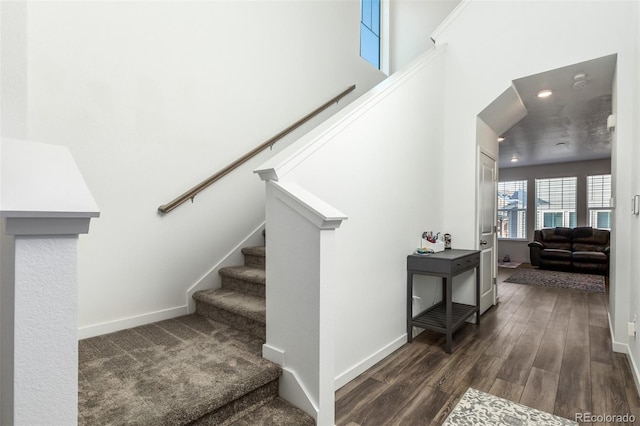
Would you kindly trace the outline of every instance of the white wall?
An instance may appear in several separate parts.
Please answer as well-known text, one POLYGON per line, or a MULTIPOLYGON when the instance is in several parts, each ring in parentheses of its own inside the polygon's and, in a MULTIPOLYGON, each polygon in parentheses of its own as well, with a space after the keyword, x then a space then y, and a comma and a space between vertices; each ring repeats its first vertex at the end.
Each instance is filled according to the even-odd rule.
MULTIPOLYGON (((422 57, 402 72, 391 77, 340 113, 341 120, 334 128, 326 129, 324 125, 315 135, 319 139, 302 138, 271 162, 278 173, 279 180, 298 184, 325 202, 344 213, 348 218, 336 232, 337 264, 335 289, 336 359, 336 386, 341 386, 406 341, 406 257, 418 246, 422 230, 443 230, 443 216, 440 201, 444 196, 441 177, 443 172, 442 122, 443 118, 443 54, 435 53, 422 57), (311 146, 295 152, 311 142, 311 146)), ((432 288, 424 298, 428 307, 431 302, 432 288)))
POLYGON ((431 34, 436 28, 458 4, 461 0, 389 0, 389 59, 389 68, 392 73, 402 68, 421 54, 434 46, 430 38, 431 34))
POLYGON ((552 164, 536 166, 504 168, 500 170, 500 181, 527 180, 527 234, 525 240, 498 240, 498 260, 508 254, 512 261, 519 262, 530 262, 528 243, 532 241, 535 227, 535 178, 577 177, 577 226, 588 226, 586 177, 590 175, 611 174, 611 159, 598 160, 552 164))
MULTIPOLYGON (((316 124, 383 79, 381 74, 358 56, 359 5, 357 1, 327 1, 104 2, 27 2, 24 18, 14 32, 24 32, 26 42, 16 36, 12 49, 3 52, 3 61, 24 58, 27 72, 11 74, 22 79, 1 106, 26 109, 26 139, 69 146, 103 213, 93 226, 91 238, 81 238, 79 265, 79 322, 85 336, 186 312, 185 292, 264 221, 263 186, 250 171, 273 153, 265 152, 185 205, 161 218, 155 209, 217 171, 352 84, 357 84, 358 90, 317 120, 316 124)), ((1 19, 22 18, 21 12, 6 8, 1 19)), ((2 26, 3 41, 11 42, 14 29, 2 26)), ((275 153, 302 132, 298 132, 274 148, 275 153)), ((8 79, 2 79, 3 92, 9 87, 8 79)))
MULTIPOLYGON (((616 204, 612 237, 612 302, 615 313, 613 320, 614 340, 627 342, 625 324, 628 320, 630 309, 628 305, 631 277, 631 247, 638 244, 627 231, 630 227, 631 173, 634 148, 638 136, 635 110, 639 97, 637 85, 638 2, 573 1, 541 2, 497 2, 469 1, 449 26, 439 29, 435 37, 437 44, 448 43, 445 109, 445 162, 458 166, 445 169, 444 180, 450 190, 445 192, 444 208, 447 213, 445 224, 466 245, 476 247, 475 212, 475 117, 516 78, 607 55, 617 52, 617 107, 618 123, 612 159, 616 204), (575 11, 578 4, 580 9, 580 20, 575 19, 575 11)), ((634 304, 630 311, 640 311, 640 304, 634 304)))
MULTIPOLYGON (((640 316, 640 289, 638 285, 638 277, 640 277, 640 262, 632 261, 630 266, 631 270, 629 275, 633 278, 630 284, 629 305, 629 319, 632 320, 634 314, 640 316)), ((629 236, 632 242, 631 247, 630 259, 640 259, 640 244, 636 243, 640 240, 640 216, 632 216, 629 230, 629 236)), ((639 371, 640 357, 640 338, 629 338, 629 348, 631 356, 633 370, 637 375, 639 371)), ((634 166, 632 170, 631 195, 640 194, 640 168, 634 166)), ((635 93, 640 92, 640 47, 640 42, 635 47, 636 72, 635 85, 635 93)), ((636 136, 640 135, 640 129, 637 127, 640 122, 640 107, 637 103, 632 120, 636 127, 636 136)), ((632 160, 635 165, 640 161, 640 147, 637 142, 633 144, 632 160)), ((635 37, 640 40, 640 32, 639 25, 635 27, 635 37)), ((636 15, 639 23, 640 21, 640 7, 636 7, 636 15)), ((636 382, 638 383, 640 378, 636 376, 636 382)))

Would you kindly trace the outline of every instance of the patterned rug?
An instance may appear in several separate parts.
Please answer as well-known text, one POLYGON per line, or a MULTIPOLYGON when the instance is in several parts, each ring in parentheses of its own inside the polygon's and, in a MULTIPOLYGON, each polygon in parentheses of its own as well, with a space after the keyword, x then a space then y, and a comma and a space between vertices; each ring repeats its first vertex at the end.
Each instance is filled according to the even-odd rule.
POLYGON ((519 268, 515 273, 505 280, 505 282, 520 284, 532 285, 589 291, 603 293, 605 292, 605 278, 601 275, 586 274, 536 269, 534 268, 519 268))
POLYGON ((579 425, 576 422, 509 401, 474 389, 470 387, 444 422, 443 426, 454 426, 503 425, 552 426, 579 425))

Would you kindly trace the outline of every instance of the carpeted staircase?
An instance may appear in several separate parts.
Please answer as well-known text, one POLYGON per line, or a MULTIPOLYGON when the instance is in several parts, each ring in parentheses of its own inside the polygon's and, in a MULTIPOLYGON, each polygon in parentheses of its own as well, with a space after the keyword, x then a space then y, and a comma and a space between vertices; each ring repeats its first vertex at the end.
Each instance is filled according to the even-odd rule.
POLYGON ((265 247, 249 247, 243 249, 245 265, 220 269, 222 288, 197 292, 194 296, 197 313, 79 341, 79 425, 315 425, 315 420, 278 397, 278 383, 281 372, 279 367, 261 357, 261 349, 265 339, 265 247))

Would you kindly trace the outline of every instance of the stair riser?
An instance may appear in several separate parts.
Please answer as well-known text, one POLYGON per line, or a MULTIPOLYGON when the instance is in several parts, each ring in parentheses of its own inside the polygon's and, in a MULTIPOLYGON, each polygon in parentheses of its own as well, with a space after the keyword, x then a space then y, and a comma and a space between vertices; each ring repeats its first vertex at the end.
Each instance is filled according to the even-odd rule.
POLYGON ((247 266, 251 266, 253 267, 265 269, 266 265, 266 258, 262 256, 255 256, 246 254, 244 255, 245 265, 247 266))
POLYGON ((262 297, 265 297, 265 285, 263 284, 257 283, 250 281, 235 278, 231 277, 226 277, 222 276, 222 287, 228 289, 244 293, 262 297))
POLYGON ((277 379, 254 390, 235 400, 213 412, 212 412, 193 422, 191 424, 195 426, 223 426, 232 424, 245 415, 259 408, 263 405, 269 402, 278 396, 278 386, 279 380, 277 379))
POLYGON ((240 330, 245 331, 253 335, 266 341, 266 328, 265 324, 242 316, 237 314, 203 302, 196 300, 196 313, 203 316, 230 326, 240 330))

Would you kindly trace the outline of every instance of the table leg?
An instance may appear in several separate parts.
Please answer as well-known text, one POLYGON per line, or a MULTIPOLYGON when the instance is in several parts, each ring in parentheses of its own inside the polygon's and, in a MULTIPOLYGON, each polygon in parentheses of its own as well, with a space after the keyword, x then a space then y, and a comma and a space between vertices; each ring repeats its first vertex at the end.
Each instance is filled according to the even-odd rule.
POLYGON ((443 277, 443 286, 446 292, 442 295, 445 297, 446 311, 445 317, 446 327, 446 352, 450 354, 452 351, 452 285, 452 277, 451 276, 447 277, 443 277))
POLYGON ((413 290, 412 292, 413 284, 413 275, 410 271, 407 274, 407 309, 406 313, 407 317, 407 342, 410 343, 412 342, 412 310, 413 290))
POLYGON ((480 309, 480 269, 479 265, 475 267, 476 275, 475 273, 476 285, 476 305, 477 309, 476 316, 476 325, 480 325, 480 318, 481 314, 480 309))

